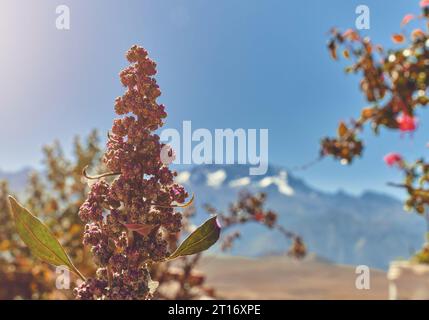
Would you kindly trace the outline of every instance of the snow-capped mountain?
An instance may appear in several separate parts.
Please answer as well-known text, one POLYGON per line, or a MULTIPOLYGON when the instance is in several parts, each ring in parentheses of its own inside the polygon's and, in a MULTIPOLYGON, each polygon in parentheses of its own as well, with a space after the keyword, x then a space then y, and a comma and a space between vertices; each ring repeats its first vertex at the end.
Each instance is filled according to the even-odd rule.
MULTIPOLYGON (((233 201, 240 190, 263 191, 268 194, 267 207, 278 212, 280 224, 302 235, 309 249, 318 255, 337 263, 358 265, 362 264, 385 269, 390 261, 401 257, 406 258, 414 251, 420 248, 424 239, 425 223, 423 218, 404 212, 400 201, 387 195, 368 191, 359 196, 350 195, 344 192, 328 193, 309 187, 304 181, 294 177, 281 168, 270 166, 265 176, 248 176, 248 166, 238 165, 206 165, 193 167, 190 171, 182 171, 177 178, 191 192, 195 193, 198 212, 197 223, 207 217, 202 206, 206 203, 220 209, 226 209, 229 203, 233 201)), ((236 243, 231 254, 253 256, 284 252, 288 245, 280 234, 255 224, 240 226, 243 236, 236 243)))

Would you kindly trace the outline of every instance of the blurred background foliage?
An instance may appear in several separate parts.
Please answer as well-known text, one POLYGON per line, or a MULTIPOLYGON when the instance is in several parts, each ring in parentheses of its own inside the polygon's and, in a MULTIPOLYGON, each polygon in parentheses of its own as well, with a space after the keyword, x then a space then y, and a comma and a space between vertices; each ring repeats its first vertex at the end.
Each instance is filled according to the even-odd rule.
MULTIPOLYGON (((90 252, 82 244, 83 225, 77 215, 81 203, 85 200, 88 187, 82 176, 82 171, 87 164, 93 167, 101 167, 101 152, 98 133, 94 130, 83 140, 77 135, 74 141, 73 155, 70 159, 66 158, 60 144, 56 142, 43 148, 44 157, 42 170, 33 172, 29 175, 25 194, 15 196, 53 231, 80 270, 84 273, 94 272, 95 267, 87 257, 90 252)), ((43 263, 35 262, 28 249, 20 240, 14 229, 14 224, 9 210, 7 196, 12 193, 6 181, 0 181, 0 299, 58 299, 71 298, 71 290, 55 290, 55 272, 54 268, 43 263)))

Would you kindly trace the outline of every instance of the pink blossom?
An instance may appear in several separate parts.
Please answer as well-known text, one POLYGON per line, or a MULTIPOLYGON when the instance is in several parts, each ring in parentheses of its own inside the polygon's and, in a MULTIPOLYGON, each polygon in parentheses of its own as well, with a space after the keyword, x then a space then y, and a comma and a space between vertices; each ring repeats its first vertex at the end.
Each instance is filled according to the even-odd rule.
POLYGON ((401 155, 397 153, 390 153, 384 156, 384 162, 389 166, 400 165, 403 161, 403 159, 401 155))
POLYGON ((420 7, 424 8, 425 7, 429 6, 429 0, 422 0, 420 3, 420 7))
POLYGON ((405 15, 401 23, 401 26, 405 26, 406 25, 413 19, 414 19, 414 15, 412 14, 409 14, 405 15))
POLYGON ((399 130, 403 132, 411 131, 415 131, 417 127, 417 118, 416 118, 405 113, 403 114, 397 118, 397 122, 399 127, 399 130))

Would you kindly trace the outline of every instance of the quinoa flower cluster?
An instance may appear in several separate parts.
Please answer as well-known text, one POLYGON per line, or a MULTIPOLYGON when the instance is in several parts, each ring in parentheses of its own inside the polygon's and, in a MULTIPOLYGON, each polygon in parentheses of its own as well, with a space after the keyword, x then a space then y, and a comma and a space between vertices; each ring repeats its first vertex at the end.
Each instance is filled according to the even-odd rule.
POLYGON ((115 112, 121 117, 114 120, 108 141, 104 161, 107 168, 116 177, 111 183, 102 177, 92 186, 87 198, 79 210, 79 217, 86 223, 83 243, 90 246, 98 269, 95 277, 87 280, 75 289, 76 299, 149 299, 152 295, 150 287, 151 281, 148 268, 151 263, 163 261, 169 254, 169 248, 164 234, 181 232, 181 214, 174 209, 175 205, 184 203, 188 195, 184 188, 174 182, 175 174, 161 161, 160 154, 164 146, 154 132, 163 125, 163 119, 167 116, 164 106, 156 101, 161 93, 154 77, 156 73, 156 63, 149 59, 147 51, 140 46, 134 46, 125 54, 131 65, 120 73, 120 80, 126 88, 125 94, 115 100, 115 112))

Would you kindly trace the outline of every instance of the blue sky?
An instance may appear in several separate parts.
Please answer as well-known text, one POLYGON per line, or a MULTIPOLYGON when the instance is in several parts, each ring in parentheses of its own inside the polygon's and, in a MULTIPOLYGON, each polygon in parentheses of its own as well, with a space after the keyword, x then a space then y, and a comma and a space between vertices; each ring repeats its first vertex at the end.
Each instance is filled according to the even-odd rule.
MULTIPOLYGON (((326 51, 327 31, 333 26, 344 28, 353 27, 356 17, 355 8, 362 3, 370 7, 371 28, 367 33, 375 42, 392 45, 389 40, 392 32, 399 31, 399 24, 404 14, 419 12, 418 0, 314 1, 282 0, 196 0, 108 1, 104 0, 44 1, 2 0, 0 7, 0 36, 3 42, 0 57, 0 106, 2 121, 0 128, 0 170, 16 170, 24 166, 39 166, 41 157, 41 146, 57 138, 70 147, 74 134, 85 134, 95 127, 106 133, 113 119, 113 100, 124 92, 116 75, 126 64, 124 53, 134 43, 145 46, 158 64, 158 80, 163 93, 161 98, 169 113, 167 127, 180 128, 183 120, 191 120, 193 128, 269 128, 270 162, 287 167, 293 167, 314 159, 318 153, 320 137, 334 133, 339 120, 358 115, 360 108, 366 104, 358 89, 358 78, 343 74, 344 64, 331 61, 326 51), (71 31, 60 31, 55 28, 55 7, 60 4, 69 5, 71 12, 71 31)), ((428 125, 422 113, 420 127, 413 138, 401 138, 398 133, 385 132, 377 138, 366 132, 367 144, 364 158, 347 167, 328 159, 305 171, 294 173, 323 190, 343 189, 355 193, 368 189, 400 193, 385 186, 386 181, 396 181, 401 177, 395 170, 386 168, 382 160, 383 155, 391 151, 399 151, 412 158, 428 154, 426 148, 428 125)))

